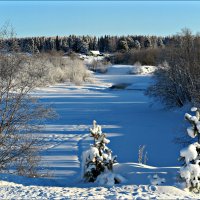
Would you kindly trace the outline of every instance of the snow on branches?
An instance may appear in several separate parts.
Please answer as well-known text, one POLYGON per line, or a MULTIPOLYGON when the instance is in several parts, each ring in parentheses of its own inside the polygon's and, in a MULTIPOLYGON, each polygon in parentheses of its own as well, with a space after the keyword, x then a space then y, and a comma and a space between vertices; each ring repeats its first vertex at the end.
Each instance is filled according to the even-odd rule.
POLYGON ((180 155, 182 160, 184 161, 184 165, 180 168, 180 174, 181 178, 185 181, 186 185, 186 187, 193 191, 200 192, 200 142, 199 138, 200 134, 200 111, 198 108, 194 107, 190 110, 193 112, 197 112, 196 113, 195 117, 187 113, 185 115, 185 119, 189 121, 189 122, 192 126, 188 128, 187 129, 188 135, 193 138, 194 138, 198 135, 198 142, 191 144, 180 151, 180 155))
MULTIPOLYGON (((198 108, 194 107, 192 107, 191 110, 193 112, 195 112, 195 115, 193 116, 187 113, 185 114, 185 118, 191 125, 191 126, 187 128, 187 132, 190 137, 195 138, 197 136, 198 136, 198 140, 199 140, 200 134, 200 110, 198 108)), ((198 141, 199 142, 200 144, 200 141, 198 141)))
POLYGON ((113 173, 113 164, 116 163, 116 156, 112 156, 112 152, 107 146, 110 142, 110 140, 106 138, 106 134, 102 133, 102 130, 100 124, 99 126, 95 120, 93 122, 93 126, 90 130, 90 136, 94 138, 94 144, 87 150, 83 152, 82 157, 82 178, 83 178, 85 182, 95 182, 95 181, 101 184, 104 184, 111 185, 111 183, 118 183, 122 181, 121 176, 117 175, 113 173))

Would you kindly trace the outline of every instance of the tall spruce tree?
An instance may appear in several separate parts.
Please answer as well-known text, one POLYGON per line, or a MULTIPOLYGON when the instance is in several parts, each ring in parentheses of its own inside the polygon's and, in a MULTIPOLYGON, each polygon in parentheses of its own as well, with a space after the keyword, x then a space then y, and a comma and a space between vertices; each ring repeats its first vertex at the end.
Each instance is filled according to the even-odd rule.
POLYGON ((55 40, 56 46, 56 50, 59 51, 60 51, 61 47, 60 49, 60 41, 58 36, 56 36, 56 42, 55 40))

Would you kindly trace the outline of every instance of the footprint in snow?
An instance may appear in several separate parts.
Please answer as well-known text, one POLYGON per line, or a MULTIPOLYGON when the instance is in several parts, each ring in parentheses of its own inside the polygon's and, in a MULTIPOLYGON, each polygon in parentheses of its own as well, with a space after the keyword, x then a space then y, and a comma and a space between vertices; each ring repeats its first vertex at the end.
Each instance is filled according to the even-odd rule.
POLYGON ((153 185, 150 185, 148 189, 150 192, 155 192, 157 189, 157 187, 153 185))

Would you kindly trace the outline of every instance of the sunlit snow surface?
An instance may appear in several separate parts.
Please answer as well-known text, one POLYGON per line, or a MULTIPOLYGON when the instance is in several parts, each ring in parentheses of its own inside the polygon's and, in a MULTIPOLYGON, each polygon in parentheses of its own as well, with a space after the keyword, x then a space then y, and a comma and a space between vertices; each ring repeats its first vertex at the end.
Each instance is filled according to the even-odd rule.
POLYGON ((73 198, 77 199, 84 198, 98 199, 135 198, 159 198, 161 199, 180 198, 184 199, 197 197, 182 190, 173 187, 178 169, 177 167, 164 167, 167 166, 179 166, 178 160, 180 147, 172 142, 174 137, 182 131, 183 112, 175 111, 168 111, 164 109, 155 101, 152 107, 152 100, 143 94, 147 86, 151 84, 152 80, 152 75, 128 75, 126 66, 116 66, 116 74, 113 66, 112 73, 95 75, 93 83, 76 86, 69 84, 59 84, 43 88, 36 88, 32 95, 40 98, 40 102, 44 104, 48 104, 55 109, 59 116, 57 119, 48 121, 40 133, 34 133, 45 140, 42 155, 42 160, 40 166, 41 174, 47 170, 50 175, 49 179, 29 179, 12 176, 1 175, 0 179, 5 181, 0 181, 0 198, 40 198, 44 199, 63 198, 73 198), (85 184, 80 181, 81 170, 80 165, 81 155, 83 151, 87 149, 92 142, 88 131, 94 119, 101 125, 103 130, 111 141, 109 146, 118 157, 119 164, 115 166, 115 171, 124 176, 127 180, 126 184, 109 188, 101 187, 97 187, 97 185, 85 184), (138 149, 140 145, 145 145, 148 157, 147 166, 136 164, 138 161, 138 149), (157 174, 162 178, 166 178, 165 186, 151 186, 148 176, 153 174, 157 174), (109 89, 113 85, 122 83, 129 86, 125 89, 121 90, 109 89))

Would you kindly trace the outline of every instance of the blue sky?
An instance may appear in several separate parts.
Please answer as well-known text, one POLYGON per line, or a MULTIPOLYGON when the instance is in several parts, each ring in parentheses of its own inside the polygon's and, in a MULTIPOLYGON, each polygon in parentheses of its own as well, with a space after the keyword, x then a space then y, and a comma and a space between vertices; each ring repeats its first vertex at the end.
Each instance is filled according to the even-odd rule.
POLYGON ((114 35, 126 35, 131 34, 136 35, 140 34, 145 35, 170 35, 175 34, 185 27, 190 28, 195 33, 200 31, 200 2, 196 1, 0 1, 0 25, 3 25, 5 21, 10 21, 14 27, 16 32, 19 37, 30 36, 53 36, 58 35, 62 36, 71 34, 82 35, 94 35, 98 36, 107 34, 114 35))

